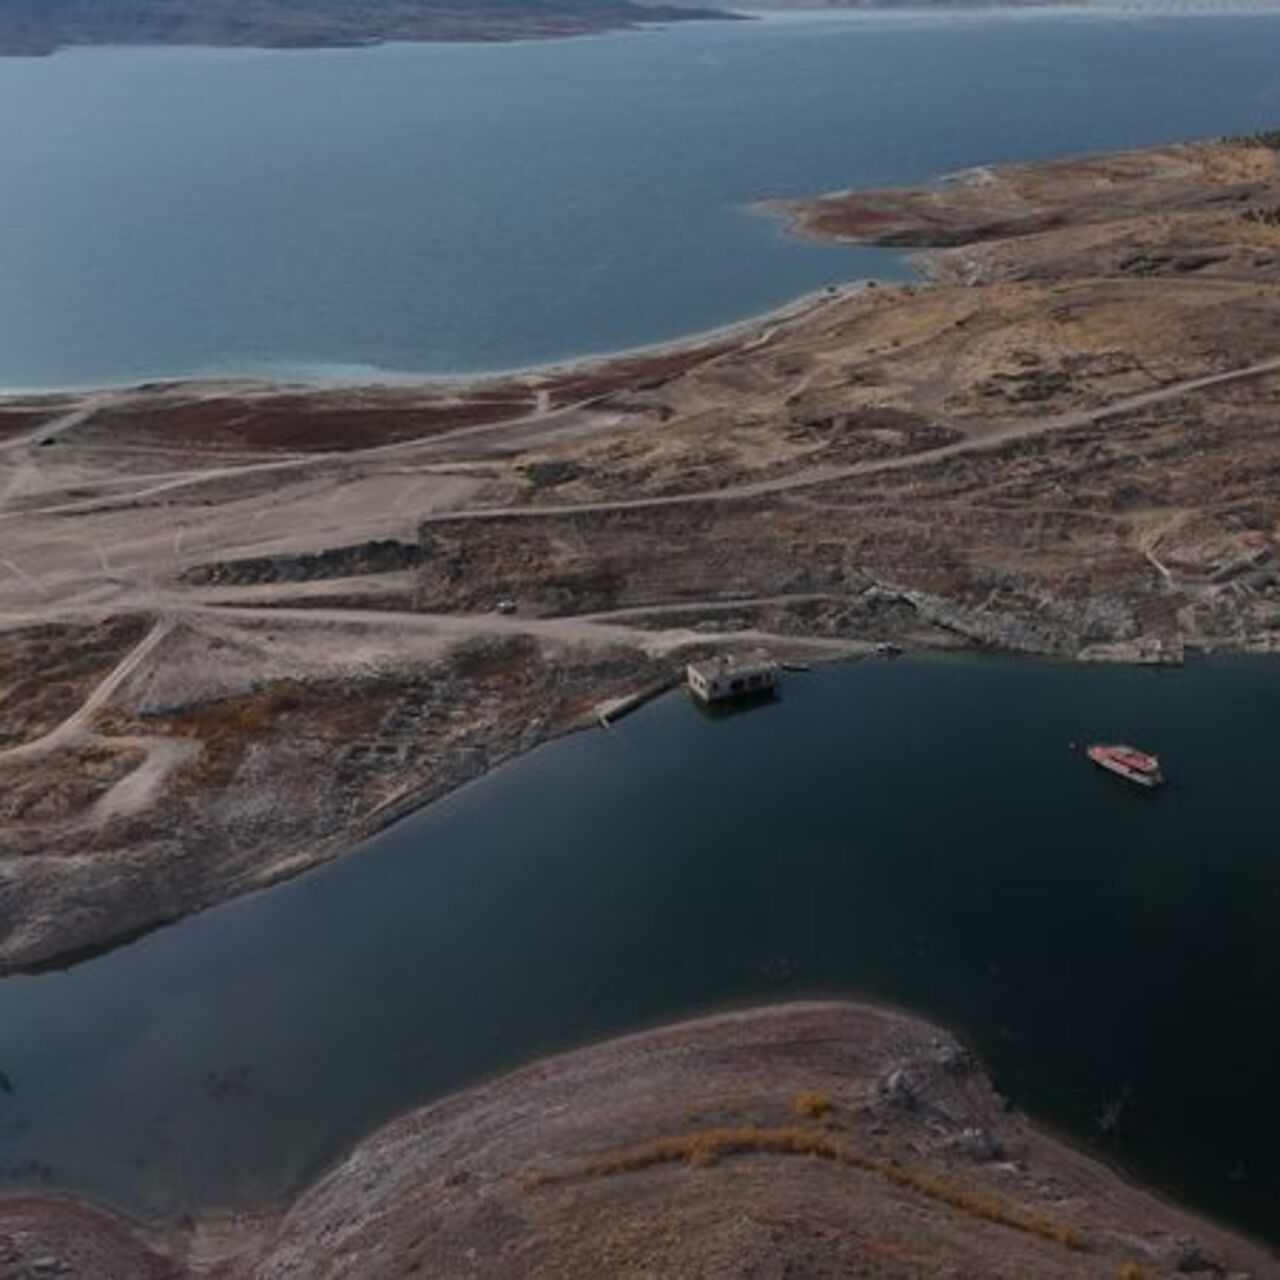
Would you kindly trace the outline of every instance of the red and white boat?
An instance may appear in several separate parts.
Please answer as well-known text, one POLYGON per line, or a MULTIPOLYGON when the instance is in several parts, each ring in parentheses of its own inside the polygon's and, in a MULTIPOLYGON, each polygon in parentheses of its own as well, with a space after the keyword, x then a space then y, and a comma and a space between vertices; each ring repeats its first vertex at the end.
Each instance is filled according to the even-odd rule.
POLYGON ((1164 780, 1158 757, 1125 744, 1090 744, 1085 753, 1098 766, 1139 785, 1150 788, 1160 785, 1164 780))

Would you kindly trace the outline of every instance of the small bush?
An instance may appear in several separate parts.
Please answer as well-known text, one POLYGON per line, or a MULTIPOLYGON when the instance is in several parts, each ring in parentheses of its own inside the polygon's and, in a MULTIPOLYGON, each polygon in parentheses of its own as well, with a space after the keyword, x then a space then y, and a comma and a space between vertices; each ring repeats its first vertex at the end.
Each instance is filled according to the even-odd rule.
POLYGON ((172 712, 150 713, 133 718, 116 708, 106 708, 94 719, 94 729, 107 735, 154 734, 193 739, 203 749, 184 769, 184 777, 210 785, 222 785, 232 776, 250 742, 271 731, 280 717, 307 707, 306 687, 294 680, 276 680, 261 685, 249 692, 195 703, 172 712))
POLYGON ((793 1113, 805 1119, 820 1120, 828 1116, 834 1109, 833 1104, 828 1096, 824 1093, 816 1091, 805 1091, 796 1095, 792 1103, 793 1113))
POLYGON ((1260 147, 1280 151, 1280 129, 1260 131, 1246 135, 1238 135, 1227 137, 1225 141, 1234 145, 1248 147, 1260 147))
POLYGON ((1253 208, 1245 211, 1242 216, 1246 222, 1275 227, 1280 227, 1280 205, 1267 208, 1253 208))

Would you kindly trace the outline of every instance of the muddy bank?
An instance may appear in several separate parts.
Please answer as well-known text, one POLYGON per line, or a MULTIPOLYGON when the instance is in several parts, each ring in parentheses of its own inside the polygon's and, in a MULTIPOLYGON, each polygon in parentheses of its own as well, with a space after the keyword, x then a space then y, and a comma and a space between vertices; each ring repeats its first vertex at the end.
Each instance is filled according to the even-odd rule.
POLYGON ((0 1202, 0 1240, 16 1267, 47 1257, 48 1274, 327 1280, 422 1275, 792 1275, 1070 1277, 1278 1276, 1280 1261, 1260 1247, 1125 1182, 1099 1163, 1051 1138, 1007 1107, 967 1048, 950 1034, 916 1018, 863 1004, 827 1003, 776 1006, 719 1015, 649 1031, 551 1058, 408 1114, 359 1144, 348 1157, 275 1216, 191 1223, 151 1234, 65 1200, 0 1202))
MULTIPOLYGON (((768 317, 721 331, 634 352, 487 377, 329 386, 237 381, 162 382, 101 393, 103 403, 77 435, 78 442, 111 448, 144 447, 176 453, 188 449, 229 454, 320 454, 410 443, 445 434, 454 439, 474 428, 477 442, 490 434, 483 429, 518 424, 587 405, 621 389, 658 385, 731 348, 737 333, 772 319, 768 317)), ((0 421, 0 434, 36 428, 42 415, 27 398, 15 398, 0 421)), ((803 301, 779 311, 778 316, 791 315, 806 305, 803 301)))

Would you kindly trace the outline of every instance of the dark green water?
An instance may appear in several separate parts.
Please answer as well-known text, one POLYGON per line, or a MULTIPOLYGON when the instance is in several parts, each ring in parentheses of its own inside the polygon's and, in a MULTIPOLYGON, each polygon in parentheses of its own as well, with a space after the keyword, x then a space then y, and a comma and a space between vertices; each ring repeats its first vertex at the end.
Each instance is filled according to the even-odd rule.
POLYGON ((1280 666, 1229 660, 1168 672, 960 658, 836 666, 789 680, 779 701, 731 718, 707 719, 678 694, 652 705, 614 729, 565 738, 505 768, 379 837, 361 854, 271 892, 195 918, 66 972, 0 982, 0 1063, 15 1091, 0 1095, 0 1147, 5 1181, 84 1188, 147 1209, 247 1200, 285 1191, 391 1113, 549 1050, 708 1007, 818 993, 875 996, 933 1015, 970 1037, 1011 1099, 1102 1154, 1203 1208, 1280 1241, 1280 1097, 1274 1087, 1279 986, 1280 666), (1146 795, 1090 768, 1067 744, 1122 735, 1164 753, 1172 783, 1146 795), (1098 1115, 1122 1102, 1114 1132, 1099 1133, 1098 1115))

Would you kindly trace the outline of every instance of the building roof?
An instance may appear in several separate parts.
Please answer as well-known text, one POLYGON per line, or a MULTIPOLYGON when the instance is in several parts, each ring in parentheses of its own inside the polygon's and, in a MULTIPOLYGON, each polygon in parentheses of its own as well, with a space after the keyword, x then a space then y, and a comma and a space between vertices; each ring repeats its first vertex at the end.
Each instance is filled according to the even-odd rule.
POLYGON ((776 671, 778 664, 766 653, 758 652, 747 655, 720 655, 695 663, 689 664, 689 671, 707 680, 776 671))

